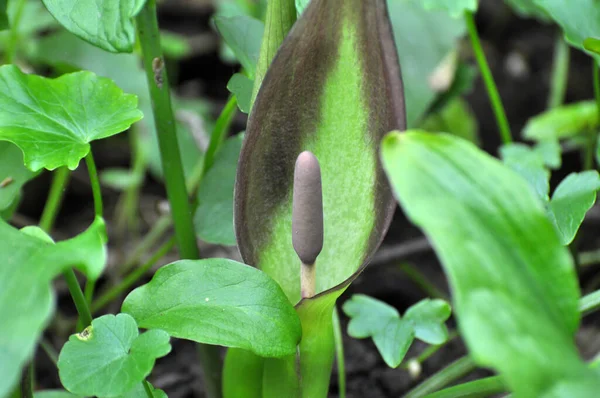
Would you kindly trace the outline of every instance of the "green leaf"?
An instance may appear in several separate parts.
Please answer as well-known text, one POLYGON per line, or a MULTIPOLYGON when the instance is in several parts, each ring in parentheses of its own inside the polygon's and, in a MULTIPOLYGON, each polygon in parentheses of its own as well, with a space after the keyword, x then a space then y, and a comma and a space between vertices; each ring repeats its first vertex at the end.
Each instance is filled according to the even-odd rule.
POLYGON ((308 5, 310 1, 311 0, 295 0, 295 5, 297 12, 298 15, 300 15, 308 5))
POLYGON ((444 323, 450 316, 450 306, 442 300, 435 300, 425 299, 410 307, 402 319, 396 309, 379 300, 363 295, 353 295, 351 299, 344 303, 343 310, 351 319, 348 325, 348 334, 355 338, 365 338, 372 337, 375 344, 387 365, 394 368, 399 366, 415 337, 430 344, 441 344, 447 340, 448 336, 447 328, 444 323))
POLYGON ((457 46, 458 40, 465 32, 465 25, 463 20, 451 18, 445 11, 428 11, 423 8, 420 0, 388 0, 389 13, 393 28, 394 39, 401 63, 406 101, 407 126, 415 126, 426 111, 433 103, 438 93, 430 83, 430 78, 436 71, 438 67, 457 46), (416 36, 420 40, 413 40, 416 36))
POLYGON ((167 31, 160 31, 161 43, 161 47, 163 51, 164 56, 168 58, 177 59, 181 59, 191 54, 192 49, 191 45, 185 36, 171 32, 167 31))
POLYGON ((415 331, 410 322, 400 318, 398 311, 394 308, 380 301, 364 295, 354 295, 351 300, 344 303, 343 310, 351 319, 348 328, 348 334, 355 338, 365 338, 372 337, 375 344, 382 357, 388 366, 394 368, 400 365, 415 336, 415 331))
POLYGON ((78 396, 64 390, 43 390, 41 391, 36 391, 34 394, 34 398, 77 398, 78 396))
POLYGON ((0 0, 0 30, 5 30, 9 29, 10 25, 9 24, 9 19, 7 11, 8 0, 0 0))
POLYGON ((215 162, 203 178, 198 193, 198 205, 194 217, 194 222, 197 236, 208 243, 236 246, 236 241, 233 226, 233 201, 235 178, 238 160, 244 136, 240 134, 227 140, 218 154, 215 162))
POLYGON ((395 206, 377 158, 377 143, 387 130, 404 127, 402 88, 390 24, 386 17, 384 0, 362 1, 344 1, 312 0, 281 47, 266 76, 251 112, 236 179, 235 222, 237 240, 244 261, 263 270, 280 284, 293 305, 300 300, 300 262, 292 246, 291 223, 293 172, 297 156, 304 150, 310 150, 318 158, 322 172, 325 240, 317 267, 316 292, 322 292, 343 282, 361 267, 377 247, 390 220, 395 206), (313 27, 328 20, 328 32, 313 27), (356 13, 357 3, 361 5, 363 12, 356 13))
POLYGON ((165 356, 171 351, 168 334, 161 330, 150 330, 140 335, 135 321, 130 315, 124 314, 115 315, 105 315, 93 320, 91 325, 78 334, 71 335, 68 342, 62 348, 58 362, 59 376, 64 387, 72 393, 85 396, 115 397, 126 393, 144 380, 150 373, 154 365, 155 359, 165 356))
POLYGON ((225 17, 223 16, 215 17, 214 21, 218 31, 224 40, 229 46, 251 79, 253 79, 259 57, 260 47, 265 25, 260 21, 249 16, 241 16, 225 17))
POLYGON ((519 143, 513 143, 504 145, 500 148, 500 154, 504 163, 524 178, 534 189, 540 199, 545 203, 548 199, 550 173, 545 164, 544 158, 541 153, 534 150, 525 144, 519 143))
POLYGON ((19 195, 21 191, 21 187, 28 181, 36 176, 36 173, 32 172, 24 166, 22 153, 20 149, 11 143, 4 141, 0 141, 0 212, 10 207, 19 195))
POLYGON ((142 182, 139 175, 136 175, 133 171, 129 169, 115 168, 109 168, 103 170, 100 175, 100 180, 102 183, 104 185, 111 188, 122 191, 135 186, 139 186, 142 182))
POLYGON ((596 0, 578 0, 576 5, 562 0, 533 0, 535 4, 547 12, 551 17, 562 29, 564 33, 566 41, 570 44, 584 51, 584 40, 589 37, 597 37, 600 30, 600 8, 596 0))
MULTIPOLYGON (((137 383, 133 389, 122 395, 118 398, 148 398, 148 395, 143 384, 144 383, 137 383)), ((163 390, 154 388, 150 383, 148 383, 151 393, 154 398, 168 398, 166 393, 163 390)))
POLYGON ((265 359, 256 355, 249 351, 236 348, 229 348, 226 354, 223 367, 223 398, 264 398, 262 389, 263 385, 263 372, 265 359))
POLYGON ((69 31, 81 38, 98 47, 111 52, 132 52, 135 41, 135 33, 134 18, 141 9, 145 2, 144 0, 122 0, 118 1, 108 0, 43 0, 44 4, 50 13, 69 31))
POLYGON ((597 393, 600 383, 580 358, 574 343, 574 334, 579 324, 578 300, 579 292, 573 262, 566 247, 562 246, 542 204, 527 183, 506 166, 464 140, 445 134, 434 135, 419 131, 392 133, 382 142, 382 161, 402 207, 411 221, 424 230, 436 250, 450 281, 454 302, 453 309, 472 357, 478 364, 498 370, 516 396, 531 397, 592 397, 597 393))
POLYGON ((265 274, 256 269, 234 261, 216 258, 196 261, 179 261, 163 267, 157 271, 150 283, 136 289, 128 295, 123 304, 123 312, 131 314, 142 328, 156 328, 164 330, 174 337, 192 340, 197 342, 243 348, 262 356, 277 357, 295 353, 301 334, 299 319, 278 285, 265 274))
POLYGON ((446 12, 450 15, 455 18, 459 18, 463 16, 464 12, 469 11, 473 13, 477 11, 478 4, 478 0, 423 0, 423 7, 428 10, 442 10, 446 12))
POLYGON ((550 168, 555 170, 560 168, 562 163, 561 154, 562 150, 558 140, 547 140, 543 141, 539 141, 535 146, 533 150, 542 157, 544 163, 546 167, 550 168))
POLYGON ((596 169, 579 173, 571 173, 557 186, 548 205, 548 215, 558 230, 563 245, 567 245, 572 242, 587 212, 594 204, 596 200, 596 193, 600 188, 600 177, 596 169))
POLYGON ((421 129, 433 132, 445 131, 470 141, 477 145, 479 143, 478 128, 478 124, 476 118, 467 102, 459 97, 457 97, 447 103, 447 105, 438 112, 430 115, 419 125, 421 129))
POLYGON ((137 108, 137 98, 133 95, 125 94, 110 80, 98 77, 90 72, 78 72, 51 79, 25 74, 13 65, 0 66, 0 140, 10 141, 20 147, 24 154, 24 162, 29 169, 36 171, 44 167, 51 170, 66 164, 73 171, 78 165, 80 160, 88 154, 90 149, 89 141, 108 137, 127 129, 132 123, 142 118, 142 114, 137 108))
POLYGON ((539 141, 557 140, 574 137, 573 136, 593 130, 598 127, 598 113, 595 101, 584 101, 554 108, 540 114, 530 119, 527 123, 523 131, 523 138, 539 141))
POLYGON ((233 94, 237 97, 237 103, 240 110, 241 111, 247 114, 250 110, 250 107, 254 82, 247 77, 239 73, 237 73, 232 76, 227 85, 227 89, 233 94))
POLYGON ((37 340, 50 320, 54 310, 54 294, 50 284, 52 279, 70 266, 77 266, 92 280, 97 280, 105 264, 106 256, 104 245, 106 241, 104 221, 98 217, 86 231, 72 239, 54 244, 48 236, 37 227, 30 227, 24 232, 17 230, 0 220, 0 253, 3 262, 0 268, 0 316, 3 326, 0 330, 0 396, 5 397, 20 377, 22 368, 32 356, 37 340))
POLYGON ((544 22, 548 22, 550 20, 550 16, 548 14, 543 8, 536 4, 535 5, 535 0, 505 0, 506 3, 519 15, 523 17, 537 18, 539 20, 544 22))

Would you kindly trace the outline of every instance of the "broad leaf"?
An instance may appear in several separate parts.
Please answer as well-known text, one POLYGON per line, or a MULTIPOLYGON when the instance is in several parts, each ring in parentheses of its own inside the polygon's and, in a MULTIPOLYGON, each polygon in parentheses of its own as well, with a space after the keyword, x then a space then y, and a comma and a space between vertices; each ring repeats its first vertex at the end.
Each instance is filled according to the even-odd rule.
POLYGON ((578 301, 579 293, 573 262, 566 247, 562 246, 541 202, 523 179, 507 167, 466 141, 446 134, 432 135, 418 130, 403 134, 393 132, 382 143, 382 159, 400 203, 409 218, 424 231, 432 243, 448 275, 454 296, 454 310, 462 333, 473 357, 478 364, 497 369, 516 396, 531 397, 592 397, 597 393, 600 383, 579 356, 573 338, 579 323, 578 301))
POLYGON ((465 11, 476 12, 478 5, 478 0, 422 0, 423 6, 425 9, 432 10, 442 10, 447 12, 453 17, 458 18, 462 16, 465 11))
POLYGON ((432 75, 444 60, 455 48, 459 39, 465 32, 464 21, 452 18, 445 11, 428 11, 423 8, 420 0, 388 0, 389 13, 393 28, 395 44, 402 64, 402 72, 406 102, 407 123, 409 127, 414 126, 433 103, 438 93, 430 84, 430 79, 432 75), (419 40, 413 39, 419 36, 419 40))
POLYGON ((231 49, 240 63, 253 80, 259 56, 261 43, 265 27, 262 22, 249 16, 238 16, 228 17, 220 16, 213 19, 220 34, 231 49))
POLYGON ((447 340, 448 336, 447 328, 444 323, 450 316, 450 306, 442 300, 433 300, 425 299, 410 307, 402 319, 396 309, 376 299, 363 295, 355 295, 342 306, 344 311, 351 319, 348 328, 348 334, 355 338, 365 338, 372 337, 377 348, 388 366, 395 368, 399 366, 415 337, 430 344, 441 344, 447 340))
POLYGON ((254 82, 244 75, 239 73, 237 73, 232 76, 227 85, 227 89, 236 96, 239 109, 246 114, 250 111, 250 107, 254 82))
POLYGON ((576 135, 594 130, 598 125, 598 113, 595 101, 584 101, 553 108, 530 119, 527 123, 523 131, 523 137, 529 139, 538 141, 555 140, 570 138, 576 135))
POLYGON ((550 20, 548 13, 541 7, 534 2, 537 0, 505 0, 506 3, 518 14, 523 17, 531 17, 536 18, 542 21, 546 22, 550 20))
POLYGON ((135 33, 134 18, 141 9, 145 2, 144 0, 122 0, 118 1, 110 0, 43 0, 44 4, 50 13, 69 31, 94 45, 111 52, 132 52, 135 41, 135 33))
POLYGON ((151 371, 154 365, 155 359, 167 355, 170 351, 169 335, 161 330, 150 330, 140 335, 135 321, 130 315, 124 314, 106 315, 93 320, 92 324, 80 333, 72 335, 61 350, 58 362, 59 376, 64 387, 72 393, 85 396, 115 397, 126 393, 142 382, 151 371))
POLYGON ((569 174, 556 188, 548 205, 548 214, 559 232, 561 240, 564 245, 570 244, 573 240, 587 212, 594 204, 596 200, 596 193, 600 188, 600 176, 596 170, 585 171, 585 172, 569 174))
POLYGON ((377 144, 384 133, 395 126, 404 127, 402 87, 390 25, 385 12, 385 1, 333 0, 313 0, 291 30, 270 67, 251 112, 236 179, 235 220, 237 240, 244 261, 263 270, 280 284, 290 301, 295 304, 300 300, 300 261, 292 248, 291 209, 293 170, 298 154, 305 150, 313 152, 320 162, 322 171, 325 239, 322 251, 317 261, 317 270, 316 291, 321 292, 340 284, 361 267, 379 244, 394 212, 393 199, 377 158, 377 144), (326 30, 313 28, 316 24, 330 27, 326 30), (362 12, 355 12, 360 5, 362 12))
POLYGON ((533 0, 535 4, 540 7, 548 13, 554 21, 558 23, 563 30, 566 39, 568 43, 584 51, 584 40, 589 37, 597 37, 600 30, 600 7, 596 0, 578 0, 576 4, 562 0, 533 0))
POLYGON ((0 141, 0 212, 10 207, 13 202, 19 195, 22 187, 26 182, 35 177, 36 173, 32 172, 23 165, 23 156, 21 150, 13 144, 5 141, 0 141))
POLYGON ((550 172, 545 166, 544 157, 539 153, 535 151, 527 145, 520 143, 512 143, 500 147, 500 154, 504 163, 523 177, 535 190, 540 199, 545 203, 548 199, 550 172))
POLYGON ((227 140, 218 154, 214 164, 203 178, 198 193, 198 206, 195 213, 194 220, 196 233, 199 238, 210 243, 235 246, 236 242, 233 226, 233 199, 236 170, 243 139, 241 134, 227 140))
POLYGON ((54 294, 50 284, 51 280, 70 266, 78 266, 92 281, 98 278, 104 266, 106 257, 104 245, 106 238, 103 219, 96 219, 90 228, 75 238, 55 244, 38 227, 29 227, 25 233, 17 230, 0 220, 0 254, 3 262, 0 268, 0 316, 3 326, 0 331, 0 396, 5 396, 20 377, 21 370, 31 357, 37 340, 52 316, 54 308, 54 294))
POLYGON ((29 169, 36 171, 44 167, 51 170, 64 165, 73 170, 78 166, 80 160, 87 155, 90 149, 90 141, 108 137, 127 129, 134 122, 142 118, 142 114, 137 108, 137 98, 133 95, 125 94, 110 80, 98 77, 90 72, 80 72, 64 75, 55 79, 49 79, 34 75, 26 75, 13 65, 0 66, 0 140, 10 141, 20 147, 24 154, 24 161, 29 169))
POLYGON ((158 270, 150 283, 136 289, 128 295, 123 304, 123 312, 131 314, 141 328, 156 328, 164 330, 174 337, 187 339, 203 343, 248 349, 261 356, 276 357, 294 353, 301 334, 300 323, 294 310, 277 284, 265 274, 254 268, 227 259, 209 259, 194 261, 177 261, 158 270))

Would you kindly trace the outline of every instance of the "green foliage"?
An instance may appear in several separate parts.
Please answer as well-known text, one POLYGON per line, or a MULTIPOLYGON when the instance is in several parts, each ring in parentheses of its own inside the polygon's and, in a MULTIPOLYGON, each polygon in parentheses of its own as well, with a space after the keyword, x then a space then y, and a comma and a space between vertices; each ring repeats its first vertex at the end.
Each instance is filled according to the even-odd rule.
POLYGON ((227 85, 227 89, 236 96, 239 109, 244 113, 248 114, 250 110, 251 106, 252 93, 254 82, 244 75, 239 73, 237 73, 232 76, 227 85))
POLYGON ((500 148, 500 154, 504 163, 523 177, 534 189, 540 199, 544 202, 548 200, 550 172, 546 167, 544 158, 541 153, 534 150, 525 144, 519 143, 506 144, 500 148))
MULTIPOLYGON (((143 383, 137 383, 133 389, 122 395, 118 398, 149 398, 149 395, 146 390, 143 383)), ((163 390, 154 388, 150 383, 146 382, 146 384, 149 388, 153 398, 167 398, 167 394, 163 390)))
POLYGON ((600 188, 600 177, 596 169, 579 173, 571 173, 559 184, 553 193, 552 197, 548 204, 548 215, 556 227, 559 232, 562 244, 566 245, 572 242, 587 212, 594 204, 596 200, 596 193, 600 188))
POLYGON ((7 210, 20 194, 21 188, 26 182, 35 177, 36 173, 32 172, 23 165, 23 156, 21 151, 18 147, 11 143, 6 141, 0 141, 0 172, 0 211, 7 210))
POLYGON ((432 104, 439 93, 434 89, 430 83, 431 76, 456 46, 458 39, 465 34, 465 26, 463 21, 452 18, 444 11, 426 11, 419 0, 388 0, 387 2, 392 23, 395 43, 401 63, 406 104, 407 120, 408 126, 415 126, 423 115, 432 104), (420 40, 413 40, 416 36, 420 40))
POLYGON ((546 167, 553 169, 559 169, 562 163, 561 154, 562 150, 558 140, 546 140, 538 142, 535 146, 533 150, 541 156, 546 167))
POLYGON ((261 41, 265 28, 262 22, 249 16, 242 15, 230 17, 219 16, 214 18, 215 25, 221 36, 231 49, 251 79, 254 79, 256 67, 259 57, 261 41))
POLYGON ((7 11, 8 0, 0 0, 0 31, 3 30, 9 29, 9 19, 7 11))
POLYGON ((600 30, 600 7, 596 0, 578 0, 576 4, 562 0, 533 0, 536 5, 544 10, 555 22, 559 24, 563 31, 567 42, 573 46, 583 50, 585 39, 591 37, 597 37, 600 30))
POLYGON ((298 15, 300 15, 308 5, 310 1, 311 0, 295 0, 295 5, 297 12, 298 15))
POLYGON ((262 356, 277 357, 294 353, 301 334, 300 323, 294 310, 285 297, 280 287, 265 274, 254 268, 226 259, 182 260, 163 267, 155 274, 151 282, 134 290, 124 301, 122 309, 133 316, 140 327, 166 330, 171 336, 192 340, 197 342, 243 348, 262 356))
POLYGON ((166 332, 159 330, 151 330, 139 335, 137 324, 133 318, 125 313, 116 315, 106 315, 93 320, 91 325, 78 334, 72 335, 62 349, 58 361, 59 374, 62 383, 70 392, 83 396, 115 397, 126 393, 142 382, 152 369, 154 365, 155 359, 167 355, 170 351, 169 336, 166 332))
POLYGON ((428 10, 442 10, 448 13, 453 17, 458 18, 462 16, 465 11, 476 12, 478 5, 478 0, 423 0, 423 7, 428 10))
POLYGON ((74 34, 94 45, 108 51, 115 52, 132 52, 135 41, 135 28, 133 19, 145 3, 144 0, 122 0, 118 1, 106 0, 43 0, 45 6, 61 25, 74 34))
POLYGON ((467 102, 460 97, 456 97, 451 100, 438 112, 431 114, 420 124, 420 128, 432 132, 444 131, 460 137, 472 142, 477 145, 479 144, 478 123, 473 112, 467 102))
POLYGON ((138 186, 141 182, 140 176, 135 174, 132 170, 120 168, 109 168, 102 171, 100 175, 100 180, 102 184, 108 187, 118 190, 125 190, 133 186, 138 186))
POLYGON ((204 241, 216 244, 235 246, 236 242, 233 226, 233 200, 236 169, 244 135, 240 134, 227 140, 218 154, 214 164, 204 176, 198 192, 198 206, 195 213, 194 220, 197 236, 204 241))
POLYGON ((106 238, 103 219, 97 219, 86 231, 72 239, 54 244, 49 236, 36 227, 30 227, 22 233, 0 220, 0 253, 3 253, 3 263, 0 269, 0 317, 4 326, 0 330, 0 372, 0 396, 5 396, 20 376, 20 371, 31 357, 37 340, 49 321, 54 310, 54 294, 50 284, 51 280, 70 266, 78 266, 92 281, 98 278, 105 264, 106 255, 104 245, 106 238))
POLYGON ((399 366, 415 337, 430 344, 442 344, 448 339, 448 332, 444 322, 449 318, 451 310, 449 305, 442 300, 433 300, 425 299, 410 307, 402 319, 396 309, 379 300, 363 295, 355 295, 342 306, 344 311, 351 319, 348 328, 348 334, 355 338, 372 338, 378 350, 389 367, 395 368, 399 366))
POLYGON ((506 3, 513 8, 516 13, 523 17, 527 17, 536 18, 541 21, 547 22, 550 19, 548 14, 543 8, 536 4, 536 0, 505 0, 506 3))
POLYGON ((36 391, 34 394, 34 398, 77 398, 78 396, 64 390, 43 390, 41 391, 36 391))
POLYGON ((447 135, 433 135, 418 131, 391 133, 382 143, 382 157, 384 166, 401 204, 409 218, 425 231, 436 250, 448 275, 454 295, 454 310, 462 333, 473 357, 480 365, 491 367, 499 371, 515 395, 543 397, 559 396, 580 397, 594 396, 600 386, 597 379, 580 358, 572 339, 579 323, 578 302, 579 294, 573 263, 568 251, 561 243, 540 202, 526 183, 505 166, 466 141, 447 135))
POLYGON ((137 108, 137 100, 135 96, 123 93, 111 80, 98 77, 90 72, 78 72, 51 79, 25 74, 13 65, 0 66, 0 140, 10 141, 20 147, 24 154, 24 162, 29 169, 36 171, 44 167, 51 170, 64 165, 73 170, 78 166, 80 160, 87 155, 90 149, 89 141, 111 136, 125 130, 134 122, 142 118, 142 114, 137 108), (44 142, 43 147, 38 144, 44 142))
POLYGON ((582 133, 586 133, 595 129, 598 127, 598 113, 595 101, 584 101, 554 108, 540 114, 530 119, 527 123, 523 131, 523 137, 529 139, 539 141, 557 140, 570 138, 582 133))

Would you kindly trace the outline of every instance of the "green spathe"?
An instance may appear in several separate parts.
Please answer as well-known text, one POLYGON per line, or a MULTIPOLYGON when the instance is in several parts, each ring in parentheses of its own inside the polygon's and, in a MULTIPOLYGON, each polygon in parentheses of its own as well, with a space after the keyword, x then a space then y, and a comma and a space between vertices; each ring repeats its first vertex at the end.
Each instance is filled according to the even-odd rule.
POLYGON ((91 141, 108 137, 124 131, 133 123, 141 119, 143 115, 137 108, 137 99, 135 95, 126 94, 109 79, 101 78, 90 72, 78 72, 64 75, 55 79, 50 79, 23 73, 14 65, 0 66, 0 140, 13 141, 23 152, 25 165, 34 172, 42 168, 51 170, 66 165, 73 171, 78 165, 80 160, 89 153, 91 141))
POLYGON ((542 203, 522 178, 498 161, 464 140, 445 134, 432 135, 421 131, 412 131, 405 134, 390 133, 382 144, 382 160, 401 205, 412 222, 423 229, 434 246, 448 276, 453 290, 454 308, 462 333, 473 357, 480 365, 492 367, 500 372, 517 397, 594 397, 600 387, 600 383, 579 356, 572 338, 579 325, 578 301, 579 291, 572 260, 546 215, 542 203))

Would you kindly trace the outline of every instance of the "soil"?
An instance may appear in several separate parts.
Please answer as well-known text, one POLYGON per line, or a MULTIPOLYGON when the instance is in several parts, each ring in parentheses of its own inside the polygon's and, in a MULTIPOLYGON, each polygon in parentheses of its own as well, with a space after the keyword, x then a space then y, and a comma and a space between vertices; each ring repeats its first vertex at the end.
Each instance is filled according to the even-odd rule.
MULTIPOLYGON (((477 18, 478 27, 514 132, 519 132, 529 117, 545 109, 555 39, 558 33, 557 27, 515 17, 502 1, 483 0, 477 18)), ((170 65, 175 88, 179 93, 209 99, 216 117, 227 98, 226 82, 238 67, 222 63, 217 52, 218 38, 208 23, 212 10, 207 0, 171 0, 160 7, 160 22, 162 27, 189 36, 194 44, 194 54, 176 65, 170 65)), ((406 369, 389 369, 384 363, 370 340, 356 340, 344 335, 348 397, 359 398, 400 397, 428 376, 467 353, 461 338, 456 338, 423 363, 420 376, 414 378, 406 369)), ((400 263, 413 264, 444 293, 448 294, 447 283, 436 256, 426 245, 421 244, 412 254, 371 265, 340 299, 341 304, 354 293, 367 294, 393 305, 402 313, 406 308, 425 297, 425 293, 401 270, 400 263)), ((171 398, 202 397, 202 378, 194 344, 186 341, 173 341, 173 352, 158 361, 150 379, 154 386, 165 390, 171 398)), ((84 229, 93 215, 92 199, 85 168, 80 167, 74 174, 55 228, 56 238, 71 236, 84 229)), ((479 121, 483 148, 494 154, 499 143, 495 120, 482 82, 478 79, 473 90, 467 97, 479 121)), ((571 53, 571 69, 566 101, 593 98, 591 80, 591 59, 574 49, 571 53)), ((63 283, 59 279, 56 283, 58 294, 58 312, 45 337, 58 350, 67 338, 75 311, 63 283)), ((50 179, 47 173, 27 185, 16 223, 33 224, 40 216, 50 179)), ((99 142, 94 149, 99 168, 129 166, 129 154, 126 139, 116 138, 99 142)), ((148 177, 141 196, 142 230, 147 230, 158 216, 158 205, 166 197, 160 183, 148 177)), ((399 209, 382 248, 388 249, 423 238, 421 232, 410 224, 399 209)), ((37 389, 60 388, 56 369, 43 351, 39 350, 36 356, 37 389)), ((585 356, 589 358, 600 349, 596 319, 587 317, 578 339, 585 356)), ((109 253, 109 267, 116 267, 138 240, 136 236, 117 237, 111 230, 109 253)), ((236 249, 205 246, 203 253, 239 259, 236 249)), ((104 197, 107 215, 113 215, 119 193, 106 189, 104 197)), ((578 154, 567 154, 564 159, 564 173, 581 168, 578 154)), ((587 249, 600 248, 600 240, 589 233, 584 233, 580 247, 587 249)), ((594 210, 584 225, 584 232, 595 230, 600 219, 594 210)), ((582 273, 582 285, 587 290, 598 272, 591 270, 582 273)), ((406 358, 413 358, 425 349, 427 345, 416 342, 406 358)), ((330 397, 338 397, 337 373, 334 369, 330 397)), ((244 130, 245 117, 238 115, 233 131, 244 130)), ((492 374, 485 370, 478 370, 466 377, 471 379, 492 374)), ((175 260, 177 254, 171 253, 160 265, 175 260)), ((345 335, 347 319, 341 315, 345 335)), ((107 311, 117 312, 119 307, 111 307, 107 311)), ((450 328, 455 330, 455 322, 450 320, 450 328)))

